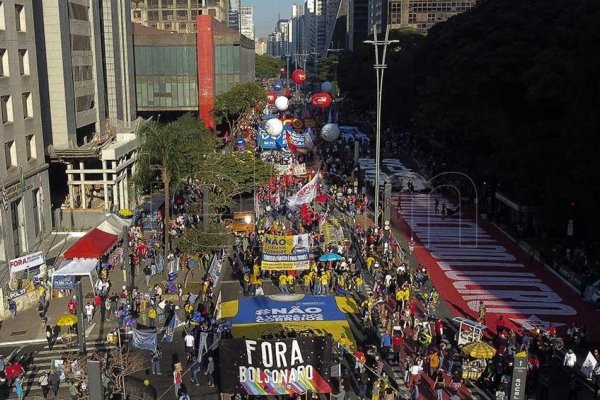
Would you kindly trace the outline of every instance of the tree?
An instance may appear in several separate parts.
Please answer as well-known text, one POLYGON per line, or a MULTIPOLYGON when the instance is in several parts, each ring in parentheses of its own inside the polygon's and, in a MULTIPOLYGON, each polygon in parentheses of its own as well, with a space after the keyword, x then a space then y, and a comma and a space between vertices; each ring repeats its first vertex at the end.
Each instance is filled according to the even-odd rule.
POLYGON ((153 120, 146 122, 138 128, 137 133, 142 142, 138 155, 137 167, 133 179, 137 189, 147 189, 158 174, 164 186, 165 207, 164 220, 165 254, 169 253, 169 232, 171 187, 179 184, 183 178, 191 177, 202 157, 207 158, 208 154, 213 153, 217 143, 212 136, 198 120, 190 114, 186 114, 175 121, 167 124, 162 124, 153 120))
POLYGON ((182 237, 178 239, 177 245, 181 251, 187 254, 193 254, 206 253, 214 250, 218 248, 222 248, 233 245, 234 241, 234 237, 232 233, 224 224, 221 223, 209 222, 207 230, 201 225, 195 228, 187 229, 182 237))
POLYGON ((230 134, 235 134, 239 120, 257 104, 265 101, 267 95, 265 89, 257 82, 241 84, 235 86, 229 91, 216 96, 213 109, 213 115, 220 123, 227 122, 230 134))
POLYGON ((260 55, 258 53, 255 57, 255 76, 257 80, 273 79, 278 77, 280 72, 279 69, 281 64, 281 60, 277 58, 267 55, 260 55))

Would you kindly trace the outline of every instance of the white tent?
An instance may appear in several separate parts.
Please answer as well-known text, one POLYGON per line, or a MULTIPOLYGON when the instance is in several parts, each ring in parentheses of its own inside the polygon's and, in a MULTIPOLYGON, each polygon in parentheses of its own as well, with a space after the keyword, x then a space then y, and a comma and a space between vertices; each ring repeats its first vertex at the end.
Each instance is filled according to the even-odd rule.
POLYGON ((96 228, 105 232, 121 237, 123 233, 123 228, 129 225, 127 222, 113 214, 111 214, 96 228))
POLYGON ((93 278, 92 274, 95 270, 99 260, 95 259, 73 259, 69 260, 63 260, 60 266, 51 276, 88 276, 92 287, 95 293, 95 287, 93 278))

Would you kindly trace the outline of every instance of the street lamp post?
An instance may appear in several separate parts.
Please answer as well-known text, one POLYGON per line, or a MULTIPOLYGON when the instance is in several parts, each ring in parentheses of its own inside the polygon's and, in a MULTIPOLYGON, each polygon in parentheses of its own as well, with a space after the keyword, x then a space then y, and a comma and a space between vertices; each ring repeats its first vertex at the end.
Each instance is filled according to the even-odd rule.
POLYGON ((387 66, 385 62, 386 61, 387 47, 389 44, 398 43, 398 40, 389 40, 389 26, 386 27, 384 40, 378 40, 377 33, 377 25, 373 25, 374 36, 374 40, 367 40, 363 42, 374 46, 375 54, 375 62, 374 67, 376 74, 376 91, 377 95, 376 100, 376 132, 375 171, 375 216, 374 220, 375 228, 378 229, 379 225, 379 218, 380 210, 379 199, 380 195, 379 191, 380 185, 380 157, 381 115, 383 82, 384 72, 387 66), (384 48, 380 59, 379 47, 384 48))

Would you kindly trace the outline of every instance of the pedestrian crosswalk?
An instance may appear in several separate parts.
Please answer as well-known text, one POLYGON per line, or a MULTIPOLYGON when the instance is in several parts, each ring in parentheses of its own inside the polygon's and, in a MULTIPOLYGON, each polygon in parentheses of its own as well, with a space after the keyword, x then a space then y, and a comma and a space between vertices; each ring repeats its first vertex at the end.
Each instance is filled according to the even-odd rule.
MULTIPOLYGON (((25 370, 23 377, 23 387, 27 399, 31 395, 37 394, 41 395, 42 391, 38 381, 43 371, 50 371, 55 361, 67 357, 74 355, 78 352, 77 344, 65 344, 60 342, 55 344, 50 348, 47 344, 43 346, 36 346, 36 349, 30 350, 26 347, 22 348, 16 357, 22 364, 25 370)), ((97 351, 107 351, 117 347, 116 345, 109 343, 103 338, 86 338, 86 353, 97 351)), ((17 397, 13 389, 8 399, 16 399, 17 397)), ((68 388, 68 383, 61 382, 61 387, 68 388)))

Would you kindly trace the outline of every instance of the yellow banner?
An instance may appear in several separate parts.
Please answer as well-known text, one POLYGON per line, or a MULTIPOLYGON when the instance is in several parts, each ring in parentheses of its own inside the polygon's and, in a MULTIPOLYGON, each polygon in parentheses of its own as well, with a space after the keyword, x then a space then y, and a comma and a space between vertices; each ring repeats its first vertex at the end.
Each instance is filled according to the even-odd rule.
POLYGON ((338 220, 332 217, 329 221, 324 223, 321 227, 321 231, 324 235, 324 244, 326 245, 330 243, 336 243, 340 241, 344 241, 345 240, 343 231, 338 220))
POLYGON ((261 267, 265 270, 304 270, 309 268, 309 235, 307 234, 288 236, 265 234, 262 240, 262 260, 261 267))

